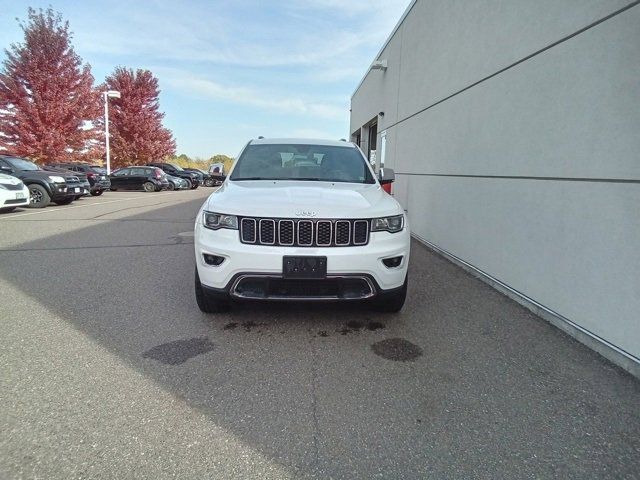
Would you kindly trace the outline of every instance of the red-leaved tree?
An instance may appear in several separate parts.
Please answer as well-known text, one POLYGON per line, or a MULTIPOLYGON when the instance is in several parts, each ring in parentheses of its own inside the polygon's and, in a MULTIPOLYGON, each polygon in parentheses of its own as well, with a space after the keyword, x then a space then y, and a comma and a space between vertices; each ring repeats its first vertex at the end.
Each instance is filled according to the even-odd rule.
POLYGON ((92 122, 100 115, 99 93, 93 87, 94 80, 89 64, 84 64, 71 45, 72 35, 66 22, 50 8, 44 11, 29 8, 27 24, 20 23, 24 34, 24 43, 12 44, 8 50, 0 72, 0 149, 19 155, 29 157, 41 162, 83 159, 95 146, 100 136, 92 122))
POLYGON ((119 67, 105 80, 102 90, 117 90, 122 94, 120 99, 113 98, 109 100, 110 151, 113 166, 118 167, 127 164, 141 164, 161 160, 166 157, 175 154, 176 144, 171 131, 161 125, 165 114, 159 111, 159 96, 160 92, 157 78, 148 70, 139 69, 135 72, 131 69, 119 67))

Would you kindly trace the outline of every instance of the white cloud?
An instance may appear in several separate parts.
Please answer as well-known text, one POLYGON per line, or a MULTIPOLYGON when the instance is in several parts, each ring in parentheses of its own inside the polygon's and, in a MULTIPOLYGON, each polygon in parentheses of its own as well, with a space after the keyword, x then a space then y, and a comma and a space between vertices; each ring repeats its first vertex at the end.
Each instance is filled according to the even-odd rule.
POLYGON ((337 120, 343 120, 349 116, 347 101, 342 105, 334 101, 322 101, 318 99, 310 99, 294 95, 279 93, 274 93, 251 86, 232 86, 222 84, 207 78, 197 77, 187 72, 174 69, 157 68, 153 69, 161 75, 163 83, 185 94, 195 95, 235 104, 251 106, 276 112, 310 116, 322 119, 337 120))
POLYGON ((260 1, 240 1, 227 4, 216 2, 201 4, 186 2, 155 2, 154 9, 145 4, 127 3, 126 9, 115 6, 97 17, 92 9, 71 26, 76 33, 76 43, 80 50, 87 52, 123 56, 143 56, 155 61, 162 60, 177 62, 202 62, 223 65, 249 67, 320 66, 329 70, 323 77, 329 81, 353 76, 353 71, 362 61, 362 50, 377 49, 390 31, 410 0, 377 0, 367 1, 311 0, 303 3, 296 0, 267 6, 260 1), (277 7, 277 13, 272 16, 265 12, 277 7))

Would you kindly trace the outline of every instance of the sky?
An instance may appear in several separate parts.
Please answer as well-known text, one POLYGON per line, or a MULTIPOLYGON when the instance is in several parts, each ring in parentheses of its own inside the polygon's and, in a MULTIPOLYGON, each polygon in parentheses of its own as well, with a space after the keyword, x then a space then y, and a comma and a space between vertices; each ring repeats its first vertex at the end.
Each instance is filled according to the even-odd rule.
POLYGON ((90 65, 97 85, 117 66, 149 69, 158 77, 161 90, 160 105, 165 114, 165 125, 173 131, 179 151, 193 157, 207 158, 218 153, 235 156, 249 139, 260 136, 271 137, 348 138, 350 97, 372 61, 411 0, 178 0, 111 0, 0 0, 0 58, 5 59, 4 48, 24 39, 16 18, 25 20, 28 6, 45 8, 50 5, 70 22, 75 50, 90 65))

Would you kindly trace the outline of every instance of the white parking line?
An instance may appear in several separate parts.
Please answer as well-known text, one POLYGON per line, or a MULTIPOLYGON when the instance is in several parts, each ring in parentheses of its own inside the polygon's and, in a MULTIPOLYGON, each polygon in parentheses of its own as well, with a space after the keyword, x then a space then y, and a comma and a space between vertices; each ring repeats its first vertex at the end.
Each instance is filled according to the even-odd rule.
MULTIPOLYGON (((5 220, 9 220, 25 216, 41 214, 47 213, 62 212, 66 211, 70 209, 88 207, 96 205, 101 205, 120 202, 138 199, 144 197, 128 197, 120 199, 107 201, 66 207, 54 210, 49 210, 46 208, 39 211, 33 212, 29 212, 21 213, 7 217, 0 217, 0 221, 5 220)), ((143 198, 154 198, 158 196, 175 195, 172 193, 167 192, 165 193, 161 193, 149 196, 143 198)), ((146 205, 141 205, 142 208, 146 205)))

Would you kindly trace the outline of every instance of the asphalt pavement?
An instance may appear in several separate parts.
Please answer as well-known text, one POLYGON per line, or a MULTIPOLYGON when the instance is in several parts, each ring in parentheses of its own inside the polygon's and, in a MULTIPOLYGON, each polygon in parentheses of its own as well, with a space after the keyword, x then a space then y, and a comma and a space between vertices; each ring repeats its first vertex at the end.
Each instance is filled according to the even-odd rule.
POLYGON ((111 192, 64 206, 0 215, 0 478, 214 479, 225 478, 347 478, 351 479, 496 478, 640 478, 640 382, 562 332, 420 244, 413 243, 408 301, 400 315, 377 314, 360 305, 312 305, 244 304, 221 316, 201 314, 193 295, 193 221, 210 188, 183 192, 111 192))

